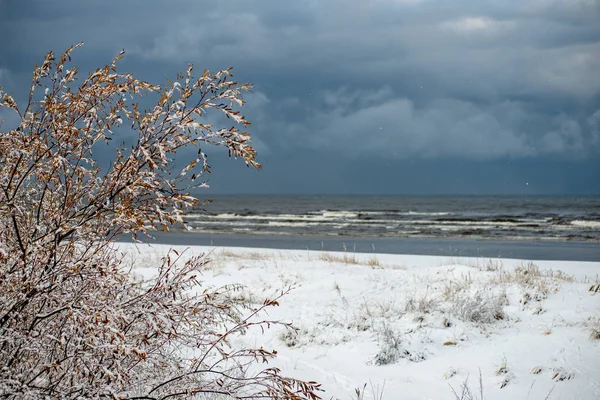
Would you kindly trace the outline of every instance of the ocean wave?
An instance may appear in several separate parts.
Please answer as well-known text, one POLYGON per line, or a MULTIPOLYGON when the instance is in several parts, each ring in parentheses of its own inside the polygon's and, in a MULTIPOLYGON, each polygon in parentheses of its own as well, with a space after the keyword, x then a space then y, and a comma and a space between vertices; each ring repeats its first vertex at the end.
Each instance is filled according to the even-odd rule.
POLYGON ((383 220, 341 219, 299 218, 292 218, 288 217, 282 218, 263 217, 222 219, 207 216, 203 219, 185 219, 188 224, 205 226, 209 225, 232 226, 260 226, 267 225, 277 227, 315 227, 322 226, 327 228, 336 227, 355 227, 362 230, 376 229, 383 227, 390 229, 404 226, 414 228, 464 229, 463 228, 492 230, 497 229, 537 229, 541 228, 556 229, 576 229, 581 226, 590 228, 597 227, 592 221, 578 222, 572 225, 554 225, 537 221, 504 222, 479 220, 480 221, 446 220, 431 220, 427 219, 411 220, 383 220))
POLYGON ((572 220, 574 221, 570 221, 570 224, 579 228, 584 228, 596 230, 600 230, 600 221, 584 220, 572 220))
MULTIPOLYGON (((270 221, 266 224, 271 227, 296 227, 300 228, 305 227, 310 227, 321 226, 324 224, 317 222, 296 222, 274 221, 270 221)), ((347 228, 350 224, 337 224, 331 223, 326 225, 329 228, 338 229, 347 228)))
POLYGON ((355 211, 360 215, 386 215, 409 216, 440 216, 453 215, 449 212, 428 212, 406 211, 398 211, 394 210, 392 211, 386 210, 388 211, 355 211))
POLYGON ((319 213, 325 218, 333 219, 348 218, 355 218, 358 216, 358 212, 352 211, 337 211, 323 210, 319 213))
POLYGON ((587 240, 600 241, 600 220, 592 216, 597 208, 591 209, 549 207, 534 211, 525 201, 520 207, 509 206, 501 207, 497 204, 479 201, 472 207, 466 205, 461 209, 452 202, 440 204, 448 208, 425 207, 421 209, 417 206, 398 204, 398 208, 377 208, 382 202, 371 204, 357 200, 352 207, 336 209, 337 204, 320 204, 313 208, 303 203, 295 206, 276 199, 274 207, 262 205, 253 208, 242 202, 235 208, 222 208, 205 213, 191 212, 184 217, 185 226, 195 232, 216 233, 278 235, 308 235, 368 237, 453 237, 488 238, 514 240, 519 236, 531 240, 587 240))

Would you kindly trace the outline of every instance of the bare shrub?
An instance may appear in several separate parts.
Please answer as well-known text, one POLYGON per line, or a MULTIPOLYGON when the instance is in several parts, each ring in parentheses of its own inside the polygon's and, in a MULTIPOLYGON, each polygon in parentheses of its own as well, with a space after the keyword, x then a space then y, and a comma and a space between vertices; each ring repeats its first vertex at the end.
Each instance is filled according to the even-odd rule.
POLYGON ((116 399, 180 399, 209 394, 240 398, 317 399, 318 384, 283 377, 278 369, 260 367, 277 353, 261 348, 231 348, 229 340, 253 327, 265 328, 280 321, 264 321, 257 317, 267 308, 276 306, 283 293, 254 307, 236 299, 237 285, 213 289, 203 288, 197 276, 209 260, 196 256, 183 263, 175 250, 166 255, 151 282, 135 282, 122 257, 111 244, 121 234, 141 235, 182 221, 183 210, 199 203, 188 191, 203 186, 203 174, 210 172, 203 146, 223 146, 231 156, 242 159, 248 167, 260 168, 248 135, 234 127, 218 129, 198 121, 208 113, 217 111, 241 126, 249 125, 233 106, 243 104, 241 92, 251 87, 232 82, 230 69, 193 78, 193 67, 163 88, 117 72, 117 62, 123 54, 77 83, 77 68, 68 66, 73 48, 68 50, 57 59, 49 52, 41 66, 35 68, 26 106, 20 109, 10 95, 0 93, 0 105, 14 110, 21 118, 18 128, 0 134, 0 366, 0 397, 10 399, 60 398, 65 399, 111 398, 116 399), (110 166, 102 171, 91 151, 113 138, 113 130, 127 128, 135 138, 135 145, 118 148, 110 166), (133 100, 143 94, 156 94, 159 100, 145 112, 133 100), (198 151, 182 167, 174 163, 175 154, 181 162, 180 149, 192 146, 198 151))

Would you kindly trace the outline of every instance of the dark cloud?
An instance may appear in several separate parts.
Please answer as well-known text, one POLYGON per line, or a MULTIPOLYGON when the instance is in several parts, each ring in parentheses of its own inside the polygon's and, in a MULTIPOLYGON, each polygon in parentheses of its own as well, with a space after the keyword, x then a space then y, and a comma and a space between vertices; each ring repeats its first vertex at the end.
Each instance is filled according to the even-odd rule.
MULTIPOLYGON (((247 111, 266 170, 275 163, 273 171, 250 176, 248 183, 267 191, 287 190, 290 176, 295 183, 310 178, 310 185, 297 184, 298 191, 354 191, 335 172, 349 170, 361 159, 370 158, 369 173, 392 181, 400 169, 417 162, 423 173, 414 172, 413 177, 434 183, 425 171, 437 171, 436 165, 460 174, 471 168, 480 173, 485 191, 518 192, 519 180, 502 179, 501 169, 513 171, 516 164, 548 171, 566 182, 553 183, 538 176, 540 192, 571 191, 600 192, 600 177, 592 171, 600 153, 600 2, 591 0, 474 1, 409 0, 249 1, 242 0, 202 1, 83 1, 1 0, 0 5, 0 33, 12 39, 0 44, 0 85, 12 91, 26 87, 31 68, 49 48, 59 51, 80 40, 87 42, 74 59, 84 72, 107 62, 121 47, 129 51, 122 68, 154 81, 171 77, 189 62, 214 69, 233 65, 238 79, 255 83, 256 91, 248 96, 247 111), (579 176, 591 178, 583 184, 579 176), (316 158, 327 157, 327 164, 316 158)), ((450 179, 459 191, 474 191, 474 186, 450 179)))

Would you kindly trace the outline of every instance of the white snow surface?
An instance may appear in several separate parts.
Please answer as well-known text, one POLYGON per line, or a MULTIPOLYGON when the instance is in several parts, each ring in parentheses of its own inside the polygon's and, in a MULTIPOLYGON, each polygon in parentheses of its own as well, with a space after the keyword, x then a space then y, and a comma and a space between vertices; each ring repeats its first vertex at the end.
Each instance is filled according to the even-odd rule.
POLYGON ((185 250, 184 257, 205 253, 213 260, 202 273, 203 286, 216 287, 231 283, 246 284, 247 297, 258 302, 291 285, 293 289, 265 317, 290 321, 299 329, 296 334, 277 326, 262 334, 259 330, 236 339, 238 345, 262 346, 278 351, 278 359, 271 364, 281 368, 284 375, 321 382, 323 399, 356 400, 355 388, 360 388, 367 400, 480 398, 481 383, 484 399, 600 399, 600 340, 592 339, 591 332, 600 330, 600 294, 589 290, 600 280, 600 262, 543 261, 376 254, 328 253, 312 251, 118 244, 135 267, 134 274, 148 278, 154 275, 160 260, 170 248, 185 250), (462 386, 467 381, 473 397, 462 396, 462 386))

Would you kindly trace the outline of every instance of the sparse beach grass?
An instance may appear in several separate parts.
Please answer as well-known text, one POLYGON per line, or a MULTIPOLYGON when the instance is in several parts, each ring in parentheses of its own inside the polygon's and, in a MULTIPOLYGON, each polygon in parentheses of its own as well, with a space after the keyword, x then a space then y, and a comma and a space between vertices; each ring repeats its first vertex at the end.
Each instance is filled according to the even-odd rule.
POLYGON ((375 255, 366 255, 362 254, 359 256, 354 253, 342 252, 344 253, 321 252, 319 255, 319 260, 329 263, 351 264, 354 265, 364 265, 368 266, 372 268, 379 268, 383 266, 379 258, 375 255))

